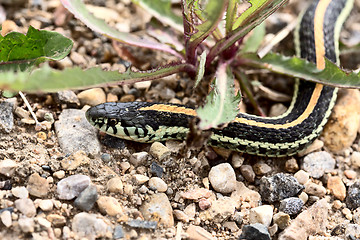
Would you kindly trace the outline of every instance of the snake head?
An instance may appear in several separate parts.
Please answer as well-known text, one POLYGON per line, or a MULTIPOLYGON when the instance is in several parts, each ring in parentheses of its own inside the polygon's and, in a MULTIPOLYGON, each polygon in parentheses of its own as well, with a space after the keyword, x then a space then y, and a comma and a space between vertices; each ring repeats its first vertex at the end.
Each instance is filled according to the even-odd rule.
POLYGON ((148 104, 139 102, 130 102, 128 103, 105 103, 92 107, 86 111, 85 115, 89 123, 101 131, 114 136, 125 139, 136 141, 140 141, 145 138, 148 132, 146 126, 146 120, 143 115, 141 115, 138 109, 148 104))

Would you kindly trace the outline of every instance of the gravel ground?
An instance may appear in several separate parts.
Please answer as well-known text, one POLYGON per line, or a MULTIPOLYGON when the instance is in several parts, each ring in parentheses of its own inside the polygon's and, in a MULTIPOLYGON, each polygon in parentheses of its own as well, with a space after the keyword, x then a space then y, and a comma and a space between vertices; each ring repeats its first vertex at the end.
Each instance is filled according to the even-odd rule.
MULTIPOLYGON (((91 106, 107 101, 161 101, 197 106, 199 96, 192 93, 193 81, 185 76, 172 76, 158 81, 138 83, 131 86, 98 88, 81 91, 64 91, 53 94, 26 95, 42 127, 37 128, 21 97, 0 100, 0 109, 0 239, 217 239, 353 239, 360 239, 360 150, 359 146, 360 118, 360 94, 358 90, 341 90, 339 99, 321 137, 305 151, 291 158, 273 159, 256 157, 208 147, 190 148, 184 143, 173 141, 163 143, 141 144, 119 140, 99 133, 87 123, 83 112, 91 106)), ((39 28, 57 31, 74 40, 74 47, 70 55, 60 62, 52 62, 51 66, 61 69, 73 66, 89 67, 99 65, 107 69, 124 69, 124 61, 131 61, 136 69, 145 70, 172 61, 172 57, 146 50, 124 47, 92 32, 65 10, 57 0, 9 1, 0 0, 4 10, 0 12, 4 33, 14 30, 25 33, 29 25, 39 28)), ((123 31, 142 31, 151 17, 128 1, 91 1, 91 10, 123 31)), ((289 83, 282 79, 271 84, 278 77, 257 73, 252 78, 268 76, 265 85, 285 94, 284 103, 273 102, 259 89, 256 96, 270 115, 279 114, 288 105, 289 83)), ((268 30, 276 32, 295 18, 297 13, 303 8, 302 2, 293 1, 268 21, 268 30)), ((357 42, 360 30, 359 1, 342 34, 343 42, 357 42)), ((341 57, 346 67, 357 68, 359 63, 353 52, 348 52, 341 57)), ((292 52, 291 33, 275 51, 292 52)), ((278 96, 275 91, 270 91, 270 97, 278 96)))

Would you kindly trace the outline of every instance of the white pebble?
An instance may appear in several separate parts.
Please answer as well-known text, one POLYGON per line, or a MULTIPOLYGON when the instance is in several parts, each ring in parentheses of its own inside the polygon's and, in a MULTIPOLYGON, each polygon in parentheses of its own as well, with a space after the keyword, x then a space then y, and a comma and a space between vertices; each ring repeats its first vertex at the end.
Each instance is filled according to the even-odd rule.
POLYGON ((230 193, 234 191, 236 187, 236 178, 235 173, 233 169, 229 163, 222 163, 211 168, 208 178, 213 188, 217 191, 224 194, 230 193))

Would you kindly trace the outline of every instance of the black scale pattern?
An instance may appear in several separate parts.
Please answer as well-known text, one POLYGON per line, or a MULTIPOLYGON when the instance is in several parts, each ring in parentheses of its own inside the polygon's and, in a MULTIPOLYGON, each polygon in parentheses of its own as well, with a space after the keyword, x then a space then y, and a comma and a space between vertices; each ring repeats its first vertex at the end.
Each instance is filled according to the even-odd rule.
MULTIPOLYGON (((325 86, 322 91, 320 99, 316 105, 315 109, 307 119, 300 124, 293 127, 282 129, 263 128, 239 123, 231 123, 225 128, 221 130, 213 130, 214 133, 232 138, 244 139, 256 142, 271 143, 287 143, 294 142, 312 134, 314 130, 318 128, 324 117, 329 107, 330 101, 334 92, 334 88, 325 86)), ((151 110, 143 111, 138 111, 139 108, 153 105, 156 103, 136 102, 130 103, 108 103, 99 105, 88 110, 87 117, 95 120, 99 117, 111 119, 111 127, 119 122, 124 127, 134 127, 145 129, 146 124, 151 126, 155 132, 160 126, 171 126, 187 127, 191 117, 184 114, 163 112, 151 110)), ((286 116, 280 119, 262 118, 250 115, 239 114, 238 117, 243 117, 260 122, 275 124, 282 124, 291 122, 299 117, 306 108, 308 102, 311 97, 315 84, 310 82, 300 81, 298 96, 292 112, 286 116)), ((305 13, 303 17, 300 29, 301 57, 316 63, 316 57, 313 30, 313 22, 315 10, 319 1, 314 1, 305 13)), ((335 63, 336 55, 334 48, 334 30, 333 25, 344 6, 347 0, 341 0, 337 1, 332 1, 326 12, 324 22, 324 28, 326 57, 335 63)), ((293 149, 276 149, 270 150, 264 147, 257 148, 247 145, 234 146, 227 142, 220 143, 223 147, 236 150, 263 155, 284 155, 293 154, 309 145, 315 139, 316 135, 310 142, 300 144, 293 149)), ((176 133, 164 137, 172 138, 177 137, 176 133)), ((219 145, 219 142, 210 142, 211 145, 219 145)), ((105 124, 100 121, 97 125, 105 124)))

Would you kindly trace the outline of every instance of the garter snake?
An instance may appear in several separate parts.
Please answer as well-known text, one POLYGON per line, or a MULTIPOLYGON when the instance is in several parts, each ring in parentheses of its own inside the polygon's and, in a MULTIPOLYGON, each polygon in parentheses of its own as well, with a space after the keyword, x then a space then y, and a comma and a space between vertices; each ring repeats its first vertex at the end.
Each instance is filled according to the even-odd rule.
MULTIPOLYGON (((222 129, 212 129, 212 133, 208 141, 210 145, 261 156, 277 157, 284 156, 290 156, 307 147, 318 137, 327 121, 336 100, 337 92, 336 88, 306 81, 296 80, 293 99, 287 112, 277 117, 261 117, 239 112, 235 120, 222 129)), ((101 131, 120 138, 140 142, 151 142, 172 139, 185 139, 189 130, 189 119, 196 117, 195 110, 186 106, 161 103, 135 102, 127 103, 104 103, 91 108, 85 113, 89 122, 101 131)), ((324 56, 330 60, 338 64, 338 40, 341 27, 353 5, 353 0, 316 0, 311 3, 309 7, 302 15, 295 33, 295 41, 298 55, 303 58, 315 63, 318 69, 324 69, 325 65, 324 56)))

